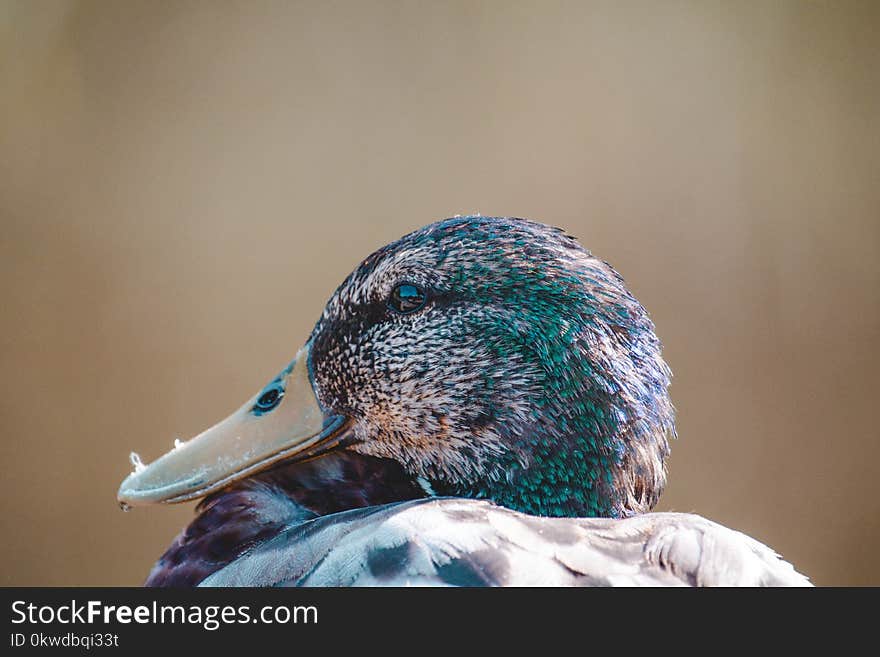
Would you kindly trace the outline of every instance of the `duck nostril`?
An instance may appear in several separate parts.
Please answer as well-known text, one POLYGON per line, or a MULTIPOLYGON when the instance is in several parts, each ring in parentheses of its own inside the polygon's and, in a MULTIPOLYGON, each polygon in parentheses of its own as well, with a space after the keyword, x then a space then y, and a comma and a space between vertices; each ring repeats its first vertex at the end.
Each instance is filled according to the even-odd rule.
POLYGON ((280 386, 276 384, 264 391, 258 398, 253 409, 256 415, 263 414, 275 408, 280 402, 284 392, 280 386))

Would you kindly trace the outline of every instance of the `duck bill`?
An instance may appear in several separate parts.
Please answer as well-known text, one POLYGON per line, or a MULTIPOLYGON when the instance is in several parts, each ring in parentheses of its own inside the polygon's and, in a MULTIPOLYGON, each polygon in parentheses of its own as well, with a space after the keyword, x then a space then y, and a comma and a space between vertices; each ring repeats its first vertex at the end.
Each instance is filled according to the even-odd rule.
POLYGON ((173 449, 147 466, 143 466, 134 454, 135 470, 122 482, 117 496, 120 503, 129 506, 157 503, 183 502, 204 496, 269 467, 282 460, 303 460, 326 452, 340 445, 346 433, 347 425, 343 417, 325 415, 318 402, 309 376, 309 349, 307 345, 297 355, 293 362, 265 389, 252 398, 233 414, 189 441, 176 443, 173 449), (276 404, 269 409, 257 403, 269 389, 276 391, 276 404))

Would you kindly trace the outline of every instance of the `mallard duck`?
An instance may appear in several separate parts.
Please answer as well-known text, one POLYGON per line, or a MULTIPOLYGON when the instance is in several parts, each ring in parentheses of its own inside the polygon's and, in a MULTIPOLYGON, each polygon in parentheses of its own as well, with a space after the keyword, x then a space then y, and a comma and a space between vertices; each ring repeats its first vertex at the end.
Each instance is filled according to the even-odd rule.
POLYGON ((670 438, 675 436, 674 410, 668 392, 670 377, 652 321, 613 268, 560 229, 523 219, 467 216, 433 223, 381 248, 361 262, 332 295, 308 340, 290 364, 231 416, 146 466, 134 455, 135 470, 122 483, 117 497, 123 506, 200 500, 194 521, 181 532, 148 574, 147 586, 237 585, 807 585, 809 580, 762 543, 693 514, 650 513, 664 489, 670 438))

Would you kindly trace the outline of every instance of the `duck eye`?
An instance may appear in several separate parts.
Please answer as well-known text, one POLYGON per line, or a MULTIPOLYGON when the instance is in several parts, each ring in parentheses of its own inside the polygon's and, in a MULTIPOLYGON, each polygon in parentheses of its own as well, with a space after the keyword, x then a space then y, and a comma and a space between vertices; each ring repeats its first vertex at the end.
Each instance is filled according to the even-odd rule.
POLYGON ((273 383, 264 390, 258 398, 253 408, 253 412, 258 415, 268 412, 275 408, 280 402, 284 394, 284 390, 280 383, 273 383))
POLYGON ((388 302, 389 306, 394 310, 400 313, 405 314, 414 312, 422 308, 426 304, 427 296, 423 290, 411 284, 399 284, 394 288, 388 302))

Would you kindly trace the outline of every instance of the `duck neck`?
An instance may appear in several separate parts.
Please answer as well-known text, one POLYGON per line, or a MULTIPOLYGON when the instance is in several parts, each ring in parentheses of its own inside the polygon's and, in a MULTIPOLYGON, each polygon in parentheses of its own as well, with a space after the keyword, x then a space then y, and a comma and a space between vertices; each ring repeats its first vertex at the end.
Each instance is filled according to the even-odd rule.
POLYGON ((255 546, 271 538, 287 527, 324 515, 345 510, 424 497, 426 492, 394 461, 362 455, 347 451, 338 451, 308 462, 283 465, 237 483, 206 498, 196 508, 197 517, 177 537, 153 568, 146 581, 146 586, 193 586, 255 546))
MULTIPOLYGON (((492 468, 485 468, 486 474, 471 482, 430 481, 436 494, 490 499, 497 504, 532 515, 563 517, 624 517, 649 511, 657 503, 666 479, 665 461, 668 451, 666 427, 618 420, 623 416, 613 404, 602 406, 593 403, 592 412, 572 417, 556 413, 552 407, 545 417, 527 426, 517 425, 499 431, 512 449, 497 458, 492 468)), ((645 414, 632 416, 644 420, 645 414)))
POLYGON ((532 515, 559 517, 621 517, 629 514, 617 489, 612 458, 600 453, 584 453, 579 460, 574 460, 552 450, 546 442, 540 441, 526 464, 509 454, 499 459, 500 464, 494 473, 468 483, 434 480, 430 482, 435 494, 443 496, 457 496, 491 500, 499 505, 532 515))

